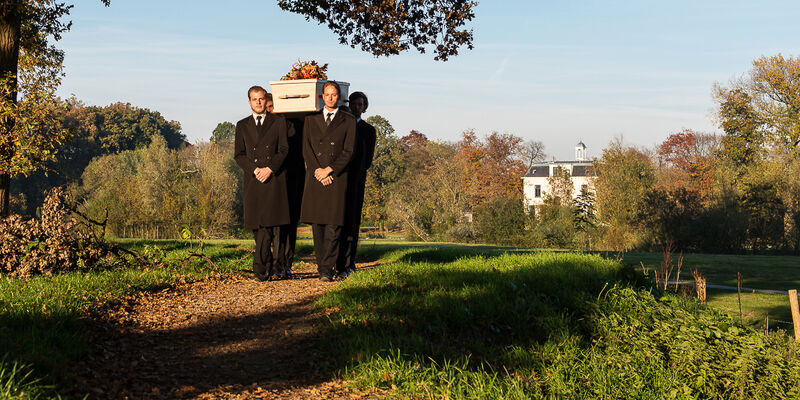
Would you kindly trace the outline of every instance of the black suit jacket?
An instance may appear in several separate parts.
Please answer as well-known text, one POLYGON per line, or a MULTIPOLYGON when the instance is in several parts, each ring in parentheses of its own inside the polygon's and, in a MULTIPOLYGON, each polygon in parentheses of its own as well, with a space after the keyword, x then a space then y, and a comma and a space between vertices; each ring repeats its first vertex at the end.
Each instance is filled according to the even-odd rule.
POLYGON ((352 158, 355 147, 356 131, 355 116, 339 109, 328 127, 321 112, 312 114, 305 118, 303 132, 303 158, 306 164, 306 174, 300 218, 302 222, 320 224, 344 225, 348 174, 348 166, 352 158), (324 186, 314 177, 314 171, 318 168, 324 168, 328 166, 332 167, 334 180, 331 185, 324 186))
POLYGON ((348 180, 348 189, 346 219, 346 226, 359 227, 363 208, 366 181, 368 168, 372 165, 377 137, 375 128, 371 125, 362 119, 357 122, 356 131, 356 144, 354 154, 349 167, 348 180))
POLYGON ((256 229, 262 226, 274 226, 288 224, 290 220, 286 180, 283 165, 288 152, 287 127, 285 118, 268 113, 261 127, 257 127, 252 115, 239 121, 236 126, 234 149, 234 159, 243 171, 243 189, 244 229, 256 229), (272 176, 264 183, 258 181, 255 176, 254 171, 257 167, 269 167, 273 172, 272 176))

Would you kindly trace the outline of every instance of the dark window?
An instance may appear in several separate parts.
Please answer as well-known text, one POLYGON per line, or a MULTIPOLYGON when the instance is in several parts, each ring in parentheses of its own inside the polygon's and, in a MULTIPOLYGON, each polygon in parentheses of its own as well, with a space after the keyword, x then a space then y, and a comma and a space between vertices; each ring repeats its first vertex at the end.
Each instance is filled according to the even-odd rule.
POLYGON ((541 198, 541 185, 535 185, 535 197, 539 198, 540 196, 541 198))
POLYGON ((587 192, 588 190, 588 185, 586 184, 582 184, 581 187, 581 191, 583 192, 587 192))

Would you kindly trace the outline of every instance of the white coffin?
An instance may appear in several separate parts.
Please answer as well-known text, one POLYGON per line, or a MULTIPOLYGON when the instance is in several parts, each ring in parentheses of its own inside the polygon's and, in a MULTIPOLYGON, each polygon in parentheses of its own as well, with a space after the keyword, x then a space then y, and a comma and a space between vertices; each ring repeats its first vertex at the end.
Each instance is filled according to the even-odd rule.
MULTIPOLYGON (((325 106, 322 98, 322 89, 327 80, 313 79, 302 79, 300 80, 291 80, 269 81, 272 91, 274 107, 273 113, 311 112, 315 112, 320 110, 325 106)), ((345 105, 349 95, 349 83, 345 82, 333 81, 339 84, 340 88, 340 96, 338 105, 345 105)))

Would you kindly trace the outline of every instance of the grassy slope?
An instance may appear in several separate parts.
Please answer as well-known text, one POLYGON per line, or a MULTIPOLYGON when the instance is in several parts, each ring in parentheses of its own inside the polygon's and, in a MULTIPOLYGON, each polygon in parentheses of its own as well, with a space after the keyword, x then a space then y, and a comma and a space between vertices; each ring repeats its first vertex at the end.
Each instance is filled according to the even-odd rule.
POLYGON ((329 316, 323 348, 344 374, 362 386, 393 387, 412 397, 461 399, 498 398, 794 398, 800 377, 796 346, 783 335, 765 335, 740 327, 730 318, 675 296, 658 298, 613 282, 635 279, 626 268, 597 256, 566 254, 502 254, 503 248, 447 245, 419 246, 394 251, 379 245, 364 250, 374 258, 382 257, 386 263, 370 271, 360 272, 327 294, 319 303, 329 316))

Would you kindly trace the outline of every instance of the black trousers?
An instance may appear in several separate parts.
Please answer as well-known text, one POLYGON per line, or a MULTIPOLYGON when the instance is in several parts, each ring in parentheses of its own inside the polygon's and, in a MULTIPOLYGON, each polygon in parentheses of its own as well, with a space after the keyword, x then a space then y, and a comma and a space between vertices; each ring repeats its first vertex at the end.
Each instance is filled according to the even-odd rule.
POLYGON ((297 228, 300 221, 300 215, 304 185, 305 169, 301 161, 299 166, 291 167, 287 168, 287 186, 290 201, 289 204, 290 224, 282 226, 281 235, 281 240, 283 243, 285 258, 285 267, 287 271, 291 271, 293 261, 295 253, 297 234, 297 228))
POLYGON ((335 272, 335 268, 339 253, 340 239, 342 231, 342 227, 338 225, 324 224, 312 224, 312 230, 314 246, 319 275, 326 276, 331 275, 335 272))
POLYGON ((348 225, 343 227, 340 243, 339 258, 338 256, 337 268, 338 272, 343 272, 349 269, 355 269, 355 260, 359 236, 360 223, 355 225, 348 225))
POLYGON ((253 269, 254 273, 267 276, 282 273, 285 263, 285 253, 280 240, 280 226, 274 226, 272 227, 263 227, 253 230, 255 243, 255 252, 253 262, 253 269))
POLYGON ((289 225, 284 225, 280 226, 279 234, 277 237, 283 250, 283 265, 286 271, 291 271, 293 261, 295 253, 295 249, 297 236, 297 224, 291 224, 289 225))

